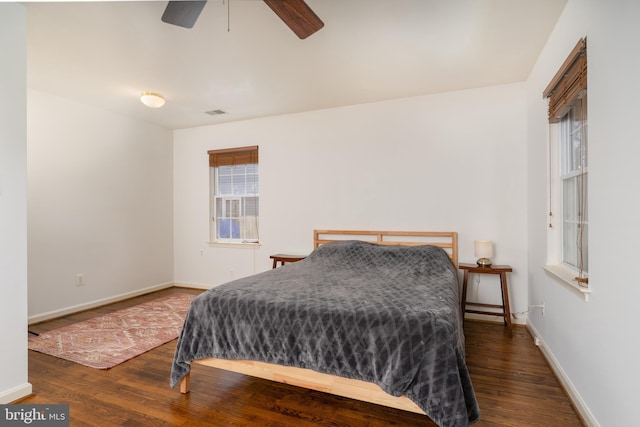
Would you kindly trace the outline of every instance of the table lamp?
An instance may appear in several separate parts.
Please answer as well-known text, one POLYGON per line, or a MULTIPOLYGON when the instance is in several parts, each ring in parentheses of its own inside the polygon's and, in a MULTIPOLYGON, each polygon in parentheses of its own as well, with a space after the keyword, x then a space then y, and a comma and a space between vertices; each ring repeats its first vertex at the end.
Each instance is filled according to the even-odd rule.
POLYGON ((474 248, 478 266, 485 267, 490 267, 492 263, 490 259, 493 255, 493 245, 491 240, 474 240, 474 248))

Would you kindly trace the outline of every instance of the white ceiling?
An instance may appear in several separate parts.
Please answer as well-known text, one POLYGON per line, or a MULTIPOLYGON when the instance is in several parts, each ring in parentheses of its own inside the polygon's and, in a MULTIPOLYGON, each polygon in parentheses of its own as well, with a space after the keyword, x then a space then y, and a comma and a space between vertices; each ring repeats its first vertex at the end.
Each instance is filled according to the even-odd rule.
POLYGON ((160 19, 167 2, 62 2, 28 3, 28 87, 76 100, 175 129, 471 88, 525 81, 535 61, 567 0, 306 0, 326 26, 306 40, 299 40, 261 0, 210 0, 192 30, 162 23, 160 19), (147 89, 165 95, 166 105, 159 109, 149 109, 138 101, 139 94, 147 89), (227 111, 225 115, 211 116, 204 113, 216 109, 227 111))

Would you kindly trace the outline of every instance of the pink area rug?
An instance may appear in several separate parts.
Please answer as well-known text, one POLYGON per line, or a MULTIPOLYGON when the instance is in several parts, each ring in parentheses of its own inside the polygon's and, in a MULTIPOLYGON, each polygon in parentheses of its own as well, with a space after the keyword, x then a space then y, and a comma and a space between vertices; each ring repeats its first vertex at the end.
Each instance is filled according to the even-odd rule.
POLYGON ((191 301, 196 295, 184 294, 173 294, 161 298, 84 321, 29 337, 29 349, 78 363, 87 366, 100 369, 108 369, 133 358, 178 337, 191 301))

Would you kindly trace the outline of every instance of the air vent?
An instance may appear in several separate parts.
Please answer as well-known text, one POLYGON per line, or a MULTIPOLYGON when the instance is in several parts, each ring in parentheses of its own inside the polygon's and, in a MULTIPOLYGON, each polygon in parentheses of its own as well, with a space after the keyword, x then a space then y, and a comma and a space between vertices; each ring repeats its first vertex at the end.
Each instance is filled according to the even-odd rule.
POLYGON ((206 111, 205 113, 209 115, 219 115, 226 114, 226 112, 222 110, 218 109, 214 110, 206 111))

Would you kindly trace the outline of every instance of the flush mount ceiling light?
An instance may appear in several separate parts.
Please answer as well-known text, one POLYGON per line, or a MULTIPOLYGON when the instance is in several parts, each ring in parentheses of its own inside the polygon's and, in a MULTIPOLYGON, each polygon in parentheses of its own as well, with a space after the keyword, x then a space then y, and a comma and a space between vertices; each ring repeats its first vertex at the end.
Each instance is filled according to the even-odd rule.
POLYGON ((165 100, 163 96, 159 94, 152 92, 146 91, 142 93, 140 99, 143 104, 151 108, 157 108, 161 107, 165 104, 165 100))

